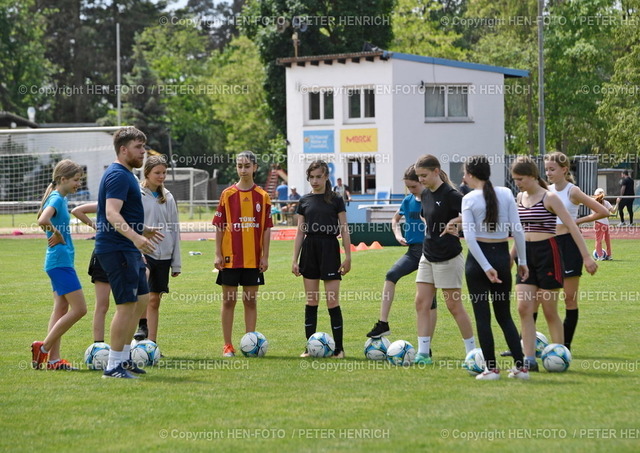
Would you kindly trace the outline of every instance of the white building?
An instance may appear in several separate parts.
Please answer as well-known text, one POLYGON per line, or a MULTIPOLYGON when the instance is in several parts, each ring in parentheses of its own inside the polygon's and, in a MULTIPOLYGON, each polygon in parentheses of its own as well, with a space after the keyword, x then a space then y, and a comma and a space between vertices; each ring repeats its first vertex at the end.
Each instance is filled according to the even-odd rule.
POLYGON ((289 186, 298 186, 302 194, 311 189, 306 180, 305 171, 311 161, 319 158, 328 161, 332 171, 332 184, 339 177, 348 185, 353 195, 382 193, 405 194, 402 176, 407 167, 423 154, 432 154, 439 158, 443 168, 457 184, 461 181, 462 164, 467 156, 482 154, 489 156, 493 163, 492 179, 496 185, 504 183, 504 113, 505 77, 528 77, 528 71, 391 52, 371 52, 278 59, 278 63, 286 67, 287 120, 289 148, 288 155, 289 186))

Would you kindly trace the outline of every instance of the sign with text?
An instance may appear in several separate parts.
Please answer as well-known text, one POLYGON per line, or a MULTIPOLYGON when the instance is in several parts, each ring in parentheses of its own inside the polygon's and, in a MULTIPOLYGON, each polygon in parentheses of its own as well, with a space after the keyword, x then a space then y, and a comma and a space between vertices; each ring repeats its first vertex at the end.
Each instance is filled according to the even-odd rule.
POLYGON ((341 152, 378 152, 378 144, 377 129, 373 128, 368 129, 345 129, 341 130, 341 152))
POLYGON ((303 153, 323 153, 330 154, 334 153, 334 130, 315 130, 313 131, 303 131, 303 153))

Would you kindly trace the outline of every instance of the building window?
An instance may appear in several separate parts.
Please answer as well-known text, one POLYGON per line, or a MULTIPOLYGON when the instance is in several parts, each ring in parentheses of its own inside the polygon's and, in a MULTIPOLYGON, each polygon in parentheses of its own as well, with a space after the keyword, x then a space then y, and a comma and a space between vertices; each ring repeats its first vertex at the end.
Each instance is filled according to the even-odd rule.
POLYGON ((425 116, 427 120, 432 119, 438 120, 455 119, 468 119, 468 94, 469 90, 468 86, 444 85, 429 85, 425 87, 425 116))
POLYGON ((348 161, 348 183, 351 194, 375 194, 376 188, 376 165, 374 157, 359 157, 357 158, 350 158, 348 161))
POLYGON ((375 93, 373 89, 348 89, 348 119, 375 118, 375 93))
POLYGON ((308 98, 309 116, 309 120, 313 121, 322 120, 333 120, 334 116, 334 106, 333 91, 331 90, 320 92, 310 92, 308 98))

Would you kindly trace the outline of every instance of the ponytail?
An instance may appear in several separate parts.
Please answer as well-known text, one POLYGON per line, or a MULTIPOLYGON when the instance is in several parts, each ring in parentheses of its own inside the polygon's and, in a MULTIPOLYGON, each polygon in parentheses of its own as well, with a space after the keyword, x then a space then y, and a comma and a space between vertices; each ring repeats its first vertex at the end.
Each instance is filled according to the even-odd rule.
POLYGON ((497 226, 498 218, 498 202, 496 194, 491 182, 488 178, 484 183, 483 188, 483 196, 485 201, 486 207, 486 212, 484 222, 486 224, 489 231, 495 231, 497 226))
POLYGON ((325 184, 325 191, 324 196, 323 198, 326 203, 331 203, 334 196, 334 193, 331 186, 329 179, 328 178, 325 184))
POLYGON ((45 202, 50 195, 51 193, 54 189, 55 181, 52 181, 48 186, 41 201, 39 209, 37 213, 37 218, 39 218, 43 211, 43 207, 45 202))

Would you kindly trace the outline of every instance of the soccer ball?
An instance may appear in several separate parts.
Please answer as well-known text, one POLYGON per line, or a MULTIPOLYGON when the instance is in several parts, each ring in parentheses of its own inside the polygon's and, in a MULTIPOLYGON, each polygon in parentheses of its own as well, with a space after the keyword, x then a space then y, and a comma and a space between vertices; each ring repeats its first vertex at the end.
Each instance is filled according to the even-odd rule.
POLYGON ((593 251, 593 256, 594 260, 606 260, 608 257, 607 253, 603 249, 603 253, 602 256, 600 256, 598 255, 596 250, 593 251))
POLYGON ((394 365, 398 365, 407 366, 412 364, 416 354, 415 348, 408 342, 404 340, 397 340, 389 345, 387 349, 387 360, 394 365))
POLYGON ((242 338, 240 342, 240 349, 243 355, 247 357, 263 357, 266 353, 268 349, 269 344, 265 336, 259 332, 247 332, 242 338))
POLYGON ((485 367, 485 362, 481 348, 475 348, 468 352, 465 358, 462 366, 467 370, 470 375, 474 376, 479 374, 483 372, 485 367))
POLYGON ((321 358, 326 357, 330 357, 334 355, 335 347, 335 343, 333 339, 329 334, 322 332, 316 332, 308 338, 307 345, 307 351, 312 357, 321 358))
POLYGON ((131 360, 140 367, 156 365, 160 359, 161 355, 160 349, 156 343, 150 340, 142 340, 135 345, 131 350, 131 360))
MULTIPOLYGON (((542 354, 542 351, 549 345, 547 337, 544 334, 540 332, 536 332, 535 350, 535 354, 537 358, 540 358, 542 354)), ((524 345, 522 341, 521 339, 521 341, 522 347, 524 352, 524 345)))
POLYGON ((365 342, 364 349, 364 353, 367 358, 373 360, 383 360, 387 358, 387 352, 390 342, 386 337, 382 337, 378 338, 370 338, 365 342))
POLYGON ((570 351, 564 345, 558 344, 549 344, 542 353, 541 357, 544 368, 550 372, 564 372, 569 368, 572 358, 570 351))
POLYGON ((109 344, 102 342, 98 342, 90 345, 86 350, 84 356, 84 360, 90 370, 102 370, 106 369, 108 363, 110 348, 109 344))

